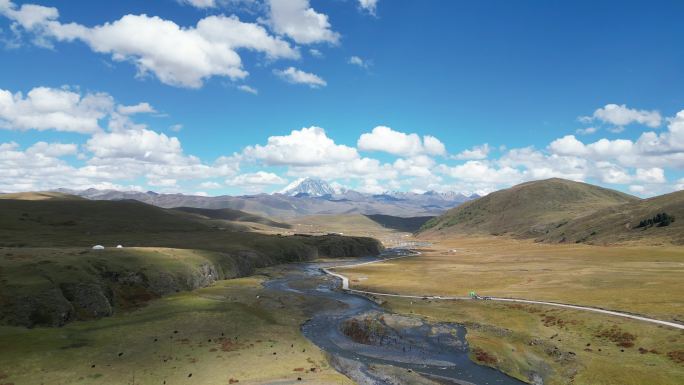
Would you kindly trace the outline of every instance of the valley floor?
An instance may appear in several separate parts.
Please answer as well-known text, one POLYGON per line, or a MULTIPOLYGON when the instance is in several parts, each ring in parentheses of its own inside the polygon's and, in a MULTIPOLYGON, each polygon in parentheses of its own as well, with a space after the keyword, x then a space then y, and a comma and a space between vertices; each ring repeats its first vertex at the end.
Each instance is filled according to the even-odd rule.
MULTIPOLYGON (((684 288, 681 284, 684 274, 684 249, 662 247, 596 247, 581 245, 551 245, 493 237, 437 240, 419 256, 338 270, 349 278, 352 288, 387 293, 420 295, 466 296, 471 290, 480 295, 524 298, 586 305, 637 313, 665 320, 681 321, 684 317, 684 288)), ((382 297, 386 307, 399 313, 418 315, 432 320, 464 323, 467 327, 474 360, 500 369, 521 379, 532 382, 538 375, 547 384, 676 384, 684 382, 684 331, 616 317, 537 305, 508 304, 486 301, 437 301, 382 297)))

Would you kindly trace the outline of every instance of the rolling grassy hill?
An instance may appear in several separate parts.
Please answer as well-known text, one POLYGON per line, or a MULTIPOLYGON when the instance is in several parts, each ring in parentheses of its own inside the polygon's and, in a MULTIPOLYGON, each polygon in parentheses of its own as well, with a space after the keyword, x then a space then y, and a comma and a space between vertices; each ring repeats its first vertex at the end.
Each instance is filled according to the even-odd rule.
POLYGON ((381 248, 379 242, 371 238, 334 236, 283 236, 237 231, 228 226, 220 227, 207 218, 228 215, 222 212, 200 216, 186 212, 164 209, 135 201, 92 201, 64 196, 40 200, 0 199, 0 322, 23 326, 45 325, 58 326, 77 319, 90 319, 110 315, 119 309, 134 307, 164 295, 210 285, 217 280, 249 275, 257 268, 288 262, 310 260, 319 257, 352 257, 378 254, 381 248), (106 250, 91 250, 96 243, 106 246, 106 250), (125 245, 122 249, 113 248, 119 244, 125 245))
POLYGON ((220 209, 209 209, 189 207, 180 207, 171 209, 173 211, 178 211, 188 213, 208 219, 222 220, 234 222, 246 222, 263 224, 263 225, 280 228, 287 229, 291 228, 291 225, 285 223, 277 222, 265 217, 238 210, 226 208, 220 209))
POLYGON ((404 217, 377 214, 374 214, 365 216, 384 227, 400 231, 413 233, 417 231, 428 221, 436 217, 433 216, 404 217))
POLYGON ((554 178, 545 180, 524 183, 465 203, 427 222, 421 229, 422 234, 444 235, 455 234, 473 234, 510 235, 515 237, 530 238, 541 236, 561 225, 575 219, 606 208, 623 204, 638 202, 638 198, 616 191, 587 184, 554 178))
POLYGON ((605 208, 570 221, 544 235, 541 239, 546 241, 557 242, 570 242, 600 244, 635 242, 653 244, 670 243, 678 245, 684 245, 684 190, 673 193, 605 208), (652 218, 662 212, 674 217, 675 221, 666 226, 657 226, 639 227, 640 222, 652 218))
POLYGON ((74 195, 58 192, 47 191, 49 192, 32 192, 12 193, 0 194, 0 199, 25 200, 86 200, 84 198, 74 195))

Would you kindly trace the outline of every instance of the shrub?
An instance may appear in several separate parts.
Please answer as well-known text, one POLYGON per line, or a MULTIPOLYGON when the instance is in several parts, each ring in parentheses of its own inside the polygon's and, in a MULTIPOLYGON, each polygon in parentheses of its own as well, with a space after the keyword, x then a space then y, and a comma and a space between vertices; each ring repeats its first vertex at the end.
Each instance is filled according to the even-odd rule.
POLYGON ((653 226, 662 227, 668 226, 675 221, 675 217, 664 212, 657 214, 651 218, 645 219, 640 221, 638 226, 635 228, 642 228, 646 229, 653 226))

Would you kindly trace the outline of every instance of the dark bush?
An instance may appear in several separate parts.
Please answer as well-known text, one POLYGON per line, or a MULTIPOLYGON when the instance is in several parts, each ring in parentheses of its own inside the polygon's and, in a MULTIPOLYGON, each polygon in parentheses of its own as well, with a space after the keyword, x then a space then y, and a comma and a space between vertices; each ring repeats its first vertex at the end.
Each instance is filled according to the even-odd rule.
POLYGON ((662 227, 668 226, 675 221, 675 217, 663 212, 664 213, 659 213, 652 217, 644 220, 641 220, 639 224, 636 228, 643 228, 645 229, 653 226, 662 227))

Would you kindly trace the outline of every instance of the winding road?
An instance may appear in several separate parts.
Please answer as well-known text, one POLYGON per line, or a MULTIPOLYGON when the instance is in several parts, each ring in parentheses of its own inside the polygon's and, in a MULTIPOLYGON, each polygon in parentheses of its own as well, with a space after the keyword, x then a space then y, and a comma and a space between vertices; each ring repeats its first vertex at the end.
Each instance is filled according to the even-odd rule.
MULTIPOLYGON (((323 268, 322 271, 329 275, 336 277, 342 280, 342 289, 348 292, 365 295, 418 299, 441 300, 471 300, 471 297, 461 296, 440 296, 408 295, 387 293, 359 290, 350 288, 349 283, 349 279, 345 276, 331 270, 335 269, 348 268, 384 262, 397 259, 417 256, 422 254, 414 250, 408 250, 408 254, 367 262, 323 268)), ((583 306, 556 302, 539 301, 533 300, 514 298, 494 297, 487 297, 490 301, 511 302, 544 305, 593 312, 637 320, 684 330, 684 324, 656 319, 628 313, 587 306, 583 306)))

